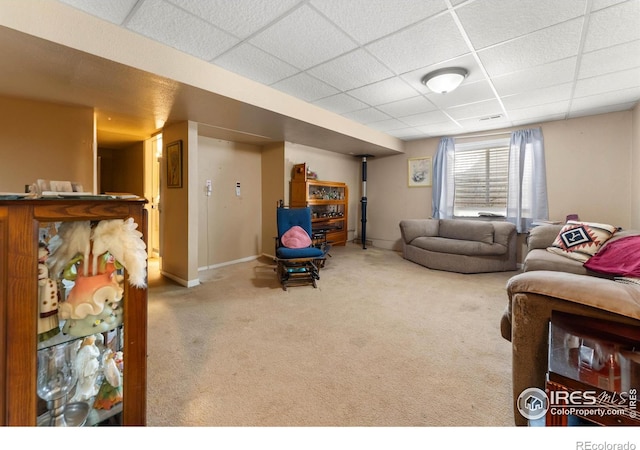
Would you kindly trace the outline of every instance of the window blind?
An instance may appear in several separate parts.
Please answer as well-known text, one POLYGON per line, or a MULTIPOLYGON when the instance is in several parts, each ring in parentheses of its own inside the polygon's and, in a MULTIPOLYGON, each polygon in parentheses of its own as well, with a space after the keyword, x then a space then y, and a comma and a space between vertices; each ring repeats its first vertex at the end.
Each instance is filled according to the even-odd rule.
POLYGON ((454 215, 457 209, 461 214, 475 212, 506 212, 508 184, 509 145, 497 147, 479 148, 456 148, 454 170, 454 188, 455 192, 454 215))

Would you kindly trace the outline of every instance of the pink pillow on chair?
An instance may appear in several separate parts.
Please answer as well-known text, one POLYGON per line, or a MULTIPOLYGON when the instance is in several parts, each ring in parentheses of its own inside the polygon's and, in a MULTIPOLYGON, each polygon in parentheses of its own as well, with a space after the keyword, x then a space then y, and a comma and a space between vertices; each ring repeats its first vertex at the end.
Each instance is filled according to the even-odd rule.
POLYGON ((281 240, 282 245, 288 248, 305 248, 310 246, 312 241, 310 237, 306 231, 302 227, 298 226, 293 226, 283 234, 280 240, 281 240))

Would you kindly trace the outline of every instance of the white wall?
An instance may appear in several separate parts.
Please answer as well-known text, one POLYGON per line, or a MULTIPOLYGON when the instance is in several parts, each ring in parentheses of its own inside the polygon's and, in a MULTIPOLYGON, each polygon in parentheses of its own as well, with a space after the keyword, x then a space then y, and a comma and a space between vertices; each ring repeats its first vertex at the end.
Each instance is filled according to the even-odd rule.
POLYGON ((262 253, 262 235, 261 218, 262 212, 261 189, 261 150, 258 146, 236 143, 200 136, 198 140, 198 184, 197 193, 199 214, 198 225, 199 232, 198 241, 198 267, 204 268, 237 261, 254 258, 262 253), (210 197, 205 195, 205 180, 211 180, 213 189, 210 197), (236 182, 240 182, 240 196, 235 195, 236 182))

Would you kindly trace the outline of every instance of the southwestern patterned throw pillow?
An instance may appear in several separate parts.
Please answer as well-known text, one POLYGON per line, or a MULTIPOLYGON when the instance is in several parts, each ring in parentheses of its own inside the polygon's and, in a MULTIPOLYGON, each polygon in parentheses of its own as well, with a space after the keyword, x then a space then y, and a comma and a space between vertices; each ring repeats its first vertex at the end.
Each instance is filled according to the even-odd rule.
POLYGON ((598 223, 573 221, 569 220, 563 227, 556 238, 551 247, 546 248, 548 251, 575 259, 579 261, 586 262, 591 256, 595 255, 605 242, 611 238, 617 229, 617 228, 611 225, 598 223))

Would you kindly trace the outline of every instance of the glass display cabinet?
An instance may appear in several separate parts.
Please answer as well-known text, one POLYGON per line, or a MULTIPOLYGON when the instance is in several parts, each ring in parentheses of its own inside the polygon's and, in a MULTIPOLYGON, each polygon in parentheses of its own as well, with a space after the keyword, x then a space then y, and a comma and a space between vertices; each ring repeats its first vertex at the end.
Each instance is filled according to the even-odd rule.
POLYGON ((146 245, 147 218, 144 199, 125 200, 101 196, 89 196, 34 199, 0 197, 0 326, 4 331, 0 335, 0 426, 49 426, 146 425, 147 256, 146 245))
POLYGON ((638 406, 638 391, 640 387, 640 327, 554 311, 549 326, 548 370, 546 388, 549 403, 545 422, 547 426, 566 426, 571 424, 590 425, 625 425, 636 426, 640 425, 640 410, 638 406))
POLYGON ((318 181, 309 176, 305 163, 294 165, 290 193, 290 207, 310 207, 312 215, 312 227, 314 234, 322 234, 331 245, 345 245, 348 237, 348 186, 342 182, 318 181))

